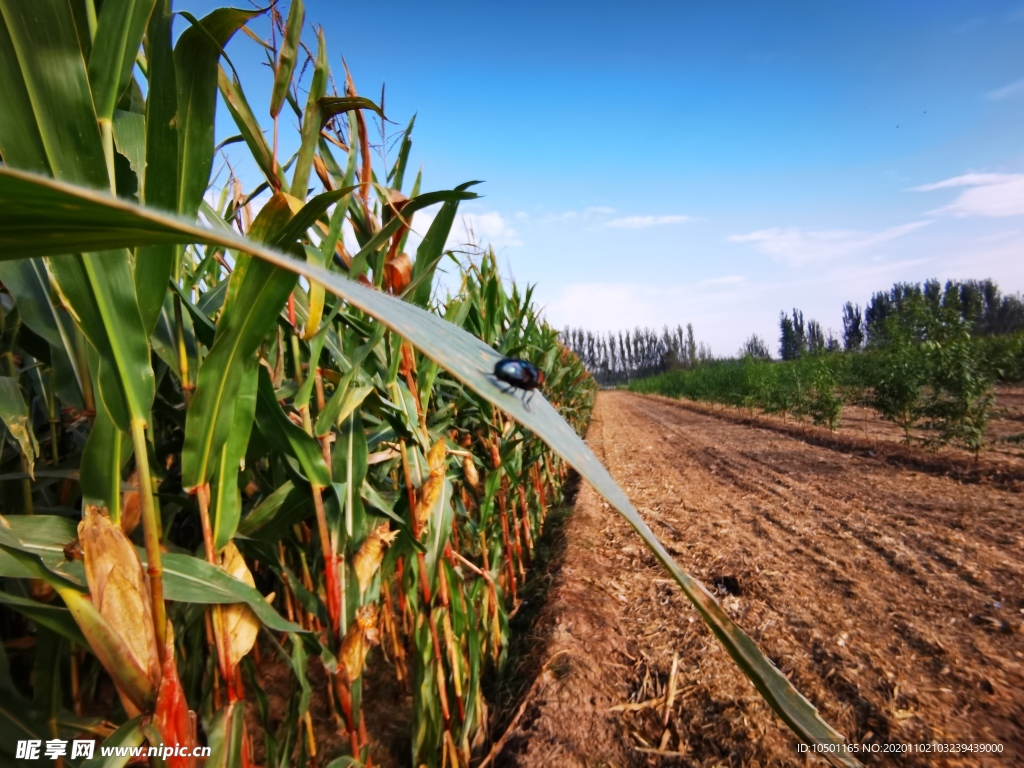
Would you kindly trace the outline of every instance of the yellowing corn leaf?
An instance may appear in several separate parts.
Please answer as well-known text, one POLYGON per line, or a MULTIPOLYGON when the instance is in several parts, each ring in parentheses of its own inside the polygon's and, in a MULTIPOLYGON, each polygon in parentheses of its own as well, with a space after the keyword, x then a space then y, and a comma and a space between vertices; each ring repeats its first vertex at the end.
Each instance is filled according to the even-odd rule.
MULTIPOLYGON (((232 670, 249 652, 255 643, 260 625, 259 620, 248 606, 243 603, 236 603, 222 607, 223 629, 228 639, 228 661, 232 670)), ((255 586, 254 579, 237 547, 231 542, 224 549, 224 569, 235 578, 251 586, 255 586)))

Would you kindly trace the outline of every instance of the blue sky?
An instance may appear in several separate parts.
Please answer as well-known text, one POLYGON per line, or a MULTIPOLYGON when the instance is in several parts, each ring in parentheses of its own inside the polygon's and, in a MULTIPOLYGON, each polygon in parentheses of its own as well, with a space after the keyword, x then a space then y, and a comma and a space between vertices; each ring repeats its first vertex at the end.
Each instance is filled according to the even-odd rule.
MULTIPOLYGON (((480 178, 483 198, 465 207, 465 223, 500 252, 503 265, 518 281, 534 283, 550 323, 602 329, 693 322, 696 332, 719 355, 732 354, 753 331, 777 348, 777 313, 795 306, 839 333, 842 302, 860 302, 897 280, 994 277, 1007 292, 1024 286, 1024 4, 995 2, 723 3, 394 3, 365 7, 308 0, 306 22, 323 25, 336 74, 344 54, 361 94, 377 98, 385 84, 387 115, 401 125, 417 112, 413 163, 423 166, 425 191, 480 178)), ((228 49, 254 105, 269 91, 270 75, 255 44, 240 34, 228 49)), ((216 4, 189 0, 174 7, 202 15, 216 4)), ((225 113, 217 129, 222 137, 236 132, 225 113)))

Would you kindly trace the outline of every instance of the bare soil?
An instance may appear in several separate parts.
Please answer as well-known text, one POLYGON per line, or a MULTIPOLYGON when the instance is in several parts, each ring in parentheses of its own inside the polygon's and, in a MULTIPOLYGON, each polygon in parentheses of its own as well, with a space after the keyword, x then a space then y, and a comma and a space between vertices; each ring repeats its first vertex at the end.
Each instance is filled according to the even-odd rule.
MULTIPOLYGON (((1013 450, 974 461, 871 441, 871 436, 843 436, 654 397, 611 391, 600 394, 588 441, 682 567, 716 590, 724 607, 832 724, 852 742, 883 745, 935 741, 1003 744, 1004 760, 925 758, 888 754, 859 756, 868 765, 1010 765, 1024 763, 1024 546, 1020 456, 1013 450)), ((553 566, 553 584, 531 630, 539 651, 495 766, 777 766, 823 764, 798 752, 798 741, 768 708, 625 523, 585 484, 564 530, 566 546, 553 566), (675 697, 665 705, 674 659, 677 665, 675 697)))

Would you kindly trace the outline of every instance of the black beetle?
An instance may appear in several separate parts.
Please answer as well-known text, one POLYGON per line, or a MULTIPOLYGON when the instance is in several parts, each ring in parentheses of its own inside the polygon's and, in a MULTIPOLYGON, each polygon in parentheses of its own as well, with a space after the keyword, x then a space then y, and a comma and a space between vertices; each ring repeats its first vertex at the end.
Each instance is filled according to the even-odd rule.
POLYGON ((505 358, 495 364, 493 374, 496 379, 510 386, 504 392, 511 392, 515 389, 520 389, 524 391, 524 403, 528 404, 525 393, 536 389, 544 383, 544 373, 527 361, 521 359, 505 358))

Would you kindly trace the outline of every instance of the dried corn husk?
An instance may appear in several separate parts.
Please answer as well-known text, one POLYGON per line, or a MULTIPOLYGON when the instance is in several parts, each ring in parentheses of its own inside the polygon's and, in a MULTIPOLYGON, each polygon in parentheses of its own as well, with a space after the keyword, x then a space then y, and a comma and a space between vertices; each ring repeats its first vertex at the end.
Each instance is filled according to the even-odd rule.
MULTIPOLYGON (((133 701, 118 681, 121 666, 133 665, 143 672, 155 687, 159 685, 162 674, 153 622, 149 582, 135 549, 121 528, 117 526, 95 506, 88 505, 78 531, 84 562, 86 577, 93 603, 120 643, 117 653, 125 658, 110 659, 112 668, 107 668, 131 717, 138 714, 143 703, 133 701)), ((88 628, 82 627, 89 639, 88 628)))
POLYGON ((446 464, 445 457, 447 448, 444 439, 436 441, 429 452, 427 457, 430 474, 420 490, 420 497, 415 509, 414 518, 414 530, 417 535, 421 535, 428 527, 431 514, 443 489, 445 477, 446 464))
POLYGON ((348 629, 343 640, 339 658, 338 670, 341 676, 349 685, 361 676, 367 654, 371 646, 379 644, 379 634, 377 629, 378 609, 374 603, 357 608, 355 619, 348 629))
POLYGON ((474 461, 471 457, 465 457, 463 460, 463 472, 466 483, 468 485, 475 490, 479 487, 479 474, 476 468, 474 461))
POLYGON ((398 531, 390 532, 390 523, 385 521, 368 535, 353 558, 352 564, 360 589, 360 594, 365 592, 382 561, 385 549, 398 535, 398 531))

